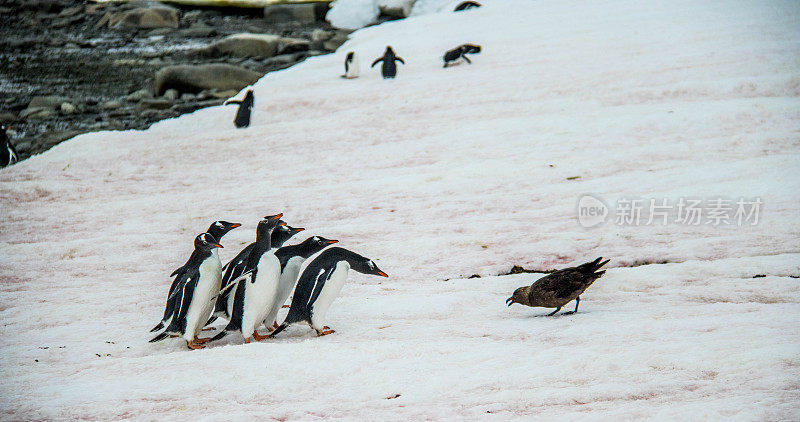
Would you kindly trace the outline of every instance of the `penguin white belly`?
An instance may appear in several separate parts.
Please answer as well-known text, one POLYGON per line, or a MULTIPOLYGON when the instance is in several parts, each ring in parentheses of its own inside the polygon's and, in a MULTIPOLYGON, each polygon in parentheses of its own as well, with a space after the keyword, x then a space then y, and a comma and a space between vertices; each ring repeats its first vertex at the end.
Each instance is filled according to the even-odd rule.
POLYGON ((276 321, 277 315, 281 307, 287 300, 297 280, 301 266, 305 259, 300 256, 293 256, 286 264, 280 276, 280 277, 276 299, 271 307, 271 308, 264 321, 267 326, 269 326, 276 321))
POLYGON ((200 275, 193 293, 189 308, 186 315, 186 330, 183 336, 187 341, 192 341, 196 335, 208 319, 213 311, 216 301, 216 297, 221 287, 221 269, 222 265, 217 255, 212 253, 212 255, 203 261, 199 268, 200 275))
POLYGON ((323 328, 326 313, 335 298, 341 290, 347 278, 350 266, 346 261, 341 261, 336 264, 336 267, 329 279, 324 285, 318 297, 311 307, 311 316, 312 328, 319 330, 323 328))
POLYGON ((261 323, 265 318, 276 298, 281 271, 280 262, 274 254, 274 249, 263 254, 258 263, 256 277, 252 282, 246 282, 244 297, 242 320, 242 333, 245 338, 249 337, 261 323))
POLYGON ((354 53, 352 60, 348 65, 346 72, 345 77, 349 79, 353 79, 358 77, 360 68, 358 58, 354 53))

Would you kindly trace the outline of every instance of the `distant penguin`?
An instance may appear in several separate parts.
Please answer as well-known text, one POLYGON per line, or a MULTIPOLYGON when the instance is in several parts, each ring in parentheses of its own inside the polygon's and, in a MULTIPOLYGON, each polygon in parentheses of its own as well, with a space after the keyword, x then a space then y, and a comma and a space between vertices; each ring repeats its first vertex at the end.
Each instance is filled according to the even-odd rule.
POLYGON ((224 105, 235 104, 239 104, 239 106, 234 121, 236 128, 245 128, 250 125, 251 111, 254 104, 254 95, 252 90, 248 90, 243 100, 229 100, 224 103, 224 105))
POLYGON ((273 337, 290 325, 301 322, 306 322, 321 336, 335 332, 323 323, 328 309, 333 301, 340 291, 347 278, 350 268, 361 273, 389 277, 386 273, 380 270, 372 260, 340 247, 334 247, 324 251, 311 262, 304 270, 298 281, 289 311, 285 320, 269 337, 273 337))
POLYGON ((255 245, 248 257, 244 272, 239 278, 235 288, 233 306, 229 323, 222 332, 211 339, 217 340, 222 338, 232 331, 239 331, 245 339, 245 343, 249 343, 253 337, 257 342, 268 337, 258 335, 257 329, 266 317, 276 298, 281 271, 280 261, 275 255, 276 249, 271 248, 271 239, 273 230, 279 225, 282 214, 278 214, 260 222, 255 245))
POLYGON ((359 76, 360 67, 358 57, 355 52, 349 52, 346 56, 344 64, 345 66, 345 74, 341 76, 342 78, 353 79, 359 76))
POLYGON ((446 52, 443 57, 444 63, 445 68, 456 63, 458 59, 463 58, 467 63, 471 64, 471 61, 465 56, 468 54, 476 54, 481 52, 481 46, 473 44, 464 44, 446 52))
MULTIPOLYGON (((220 292, 220 296, 218 300, 213 314, 206 325, 213 323, 215 320, 221 317, 229 320, 233 305, 234 295, 231 293, 236 290, 236 286, 231 283, 244 273, 248 258, 256 243, 254 242, 244 248, 229 262, 223 268, 222 286, 227 288, 220 292)), ((274 249, 280 248, 283 244, 296 234, 305 229, 303 228, 297 228, 286 225, 281 219, 278 224, 283 224, 273 230, 271 240, 271 248, 274 249)), ((263 230, 265 226, 261 226, 270 218, 267 216, 260 222, 257 231, 257 238, 259 230, 263 230)))
POLYGON ((208 339, 199 339, 197 335, 213 310, 221 282, 221 264, 217 255, 210 252, 215 248, 223 248, 214 237, 208 233, 202 233, 195 238, 195 249, 177 286, 178 292, 176 304, 179 304, 166 330, 149 341, 156 342, 172 336, 182 336, 190 349, 200 349, 208 339))
POLYGON ((391 79, 395 77, 397 72, 395 61, 398 61, 405 64, 402 58, 396 56, 391 46, 387 46, 383 56, 378 58, 372 63, 371 67, 373 67, 379 62, 383 61, 382 68, 382 75, 384 79, 391 79))
POLYGON ((469 9, 481 7, 481 4, 473 1, 465 1, 461 3, 454 9, 455 12, 460 11, 469 10, 469 9))
POLYGON ((265 319, 264 323, 268 330, 278 327, 276 320, 277 314, 291 293, 296 283, 301 266, 306 259, 332 244, 338 243, 338 240, 333 240, 318 236, 310 237, 300 244, 282 247, 275 252, 281 264, 281 273, 278 290, 277 298, 265 319))
MULTIPOLYGON (((162 320, 155 327, 150 330, 151 333, 157 331, 168 325, 171 317, 172 317, 176 302, 176 287, 186 271, 191 262, 191 257, 188 262, 174 271, 169 277, 175 277, 170 287, 162 320)), ((233 229, 241 226, 241 223, 232 223, 225 221, 216 221, 210 225, 206 233, 210 234, 220 242, 223 236, 233 229)), ((211 253, 217 255, 218 253, 215 247, 211 253)))
POLYGON ((5 125, 0 125, 0 168, 16 163, 18 160, 18 155, 14 147, 8 138, 5 125))

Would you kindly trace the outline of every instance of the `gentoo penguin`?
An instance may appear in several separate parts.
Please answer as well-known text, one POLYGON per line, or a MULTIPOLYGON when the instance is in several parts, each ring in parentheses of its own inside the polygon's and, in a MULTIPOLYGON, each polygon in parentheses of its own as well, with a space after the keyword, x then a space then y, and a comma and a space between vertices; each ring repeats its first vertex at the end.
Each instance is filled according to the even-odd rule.
POLYGON ((444 63, 445 68, 455 63, 458 59, 463 58, 469 65, 472 62, 465 56, 468 54, 475 54, 480 53, 481 49, 480 45, 470 44, 464 44, 446 52, 443 57, 444 63))
POLYGON ((469 9, 481 7, 481 4, 473 1, 465 1, 461 3, 454 9, 455 12, 460 11, 469 10, 469 9))
POLYGON ((281 265, 281 274, 278 289, 277 298, 265 319, 264 323, 270 332, 273 328, 279 328, 276 321, 277 313, 286 301, 295 285, 301 266, 306 259, 332 244, 338 243, 338 240, 333 240, 318 236, 308 237, 303 243, 295 245, 281 247, 275 253, 279 260, 281 265))
POLYGON ((13 164, 18 161, 18 155, 14 147, 8 138, 5 125, 0 125, 0 168, 13 164))
POLYGON ((379 62, 383 61, 382 68, 382 75, 384 79, 391 78, 395 78, 397 71, 395 61, 398 61, 405 64, 402 58, 396 56, 391 46, 387 46, 383 56, 378 58, 372 63, 371 67, 373 67, 379 62))
POLYGON ((209 339, 199 339, 197 335, 213 310, 221 282, 221 263, 217 255, 210 252, 215 248, 223 248, 214 237, 207 233, 202 233, 195 238, 195 249, 177 287, 178 291, 176 304, 179 304, 166 330, 149 341, 156 342, 171 336, 182 336, 186 341, 189 348, 194 349, 203 348, 202 344, 209 339))
POLYGON ((241 333, 245 339, 245 343, 250 343, 252 337, 257 341, 264 340, 267 336, 260 336, 256 330, 266 317, 276 298, 281 271, 280 261, 275 255, 276 249, 271 248, 271 239, 273 230, 279 225, 282 214, 278 214, 260 222, 255 245, 248 257, 244 272, 241 276, 237 278, 230 321, 223 331, 211 339, 216 340, 223 338, 228 332, 237 331, 241 333))
POLYGON ((576 301, 575 310, 564 314, 572 314, 577 312, 580 300, 579 296, 597 279, 603 275, 606 271, 599 271, 609 260, 601 262, 602 256, 593 261, 579 266, 558 270, 539 279, 530 286, 521 287, 515 290, 512 296, 506 300, 508 306, 517 303, 528 306, 535 307, 557 308, 547 316, 555 315, 563 306, 572 300, 576 301))
MULTIPOLYGON (((244 273, 248 258, 256 243, 254 242, 247 246, 229 262, 223 268, 223 274, 222 285, 224 290, 220 292, 220 296, 217 302, 213 315, 206 325, 210 324, 220 317, 222 317, 229 320, 233 306, 235 286, 231 282, 235 280, 244 273)), ((280 220, 279 225, 272 233, 271 242, 271 249, 275 249, 279 248, 287 241, 296 234, 305 229, 286 226, 284 221, 280 220)), ((269 219, 269 215, 260 222, 257 231, 257 239, 259 230, 263 230, 266 226, 262 226, 269 219)))
POLYGON ((348 52, 344 63, 345 67, 345 74, 341 76, 344 78, 351 79, 357 78, 359 75, 359 63, 358 58, 355 52, 348 52))
POLYGON ((346 249, 338 247, 334 247, 324 251, 311 262, 304 270, 298 281, 289 311, 285 320, 269 337, 274 336, 290 325, 301 322, 306 322, 321 336, 335 332, 323 324, 326 313, 332 302, 338 294, 347 278, 350 268, 361 273, 388 277, 388 275, 379 269, 373 261, 346 249))
POLYGON ((254 95, 252 90, 248 90, 243 100, 229 100, 224 103, 224 105, 235 104, 240 104, 236 114, 234 122, 237 128, 245 128, 249 126, 251 113, 254 103, 254 95))
MULTIPOLYGON (((168 325, 171 317, 172 317, 176 302, 176 287, 186 271, 191 262, 191 258, 188 262, 174 271, 169 277, 175 277, 170 287, 163 316, 161 322, 149 331, 151 332, 157 331, 168 325)), ((233 223, 225 221, 216 221, 210 225, 206 233, 210 234, 220 242, 223 236, 233 229, 241 226, 241 223, 233 223)), ((215 247, 211 253, 217 256, 218 253, 215 247)))

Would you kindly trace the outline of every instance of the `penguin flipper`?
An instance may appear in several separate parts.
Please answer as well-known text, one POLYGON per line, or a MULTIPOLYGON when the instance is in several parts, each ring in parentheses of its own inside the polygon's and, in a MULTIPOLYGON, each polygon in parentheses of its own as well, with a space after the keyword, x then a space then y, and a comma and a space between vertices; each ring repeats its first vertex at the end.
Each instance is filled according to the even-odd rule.
POLYGON ((157 335, 149 341, 151 343, 158 342, 168 337, 169 335, 166 331, 157 335))
POLYGON ((323 288, 325 284, 330 278, 335 268, 336 267, 331 267, 317 277, 313 292, 306 307, 310 308, 312 304, 316 301, 323 288))
POLYGON ((279 333, 287 328, 289 324, 284 322, 274 331, 270 334, 269 335, 270 338, 273 338, 279 333))
POLYGON ((384 60, 384 59, 385 58, 381 57, 377 59, 372 63, 371 67, 370 65, 371 69, 373 67, 378 63, 384 60))
POLYGON ((400 62, 405 65, 405 63, 403 59, 399 57, 396 57, 395 60, 400 62))
POLYGON ((236 100, 227 100, 229 101, 225 101, 223 105, 228 105, 235 104, 239 105, 243 102, 242 101, 236 100))

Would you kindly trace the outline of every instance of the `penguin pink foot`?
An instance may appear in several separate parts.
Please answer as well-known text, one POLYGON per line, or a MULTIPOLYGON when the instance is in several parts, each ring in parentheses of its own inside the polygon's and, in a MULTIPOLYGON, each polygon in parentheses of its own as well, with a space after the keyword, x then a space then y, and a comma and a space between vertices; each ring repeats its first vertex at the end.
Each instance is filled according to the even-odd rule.
POLYGON ((202 339, 195 336, 193 342, 196 344, 203 344, 211 340, 210 338, 202 338, 202 339))
POLYGON ((201 344, 196 344, 193 342, 191 342, 187 341, 187 347, 194 350, 201 349, 205 347, 201 344))
POLYGON ((253 338, 257 341, 261 341, 266 339, 270 337, 268 335, 264 336, 259 335, 257 331, 257 330, 253 332, 253 338))
POLYGON ((336 332, 329 327, 328 326, 324 326, 322 330, 317 330, 317 335, 320 336, 328 335, 333 333, 336 332))
POLYGON ((285 304, 281 306, 283 307, 281 308, 288 308, 291 306, 287 304, 285 304))
POLYGON ((244 339, 245 343, 246 344, 250 344, 251 342, 251 338, 249 337, 244 339))

